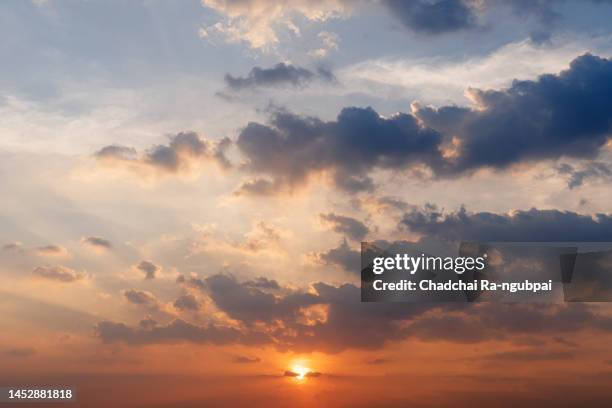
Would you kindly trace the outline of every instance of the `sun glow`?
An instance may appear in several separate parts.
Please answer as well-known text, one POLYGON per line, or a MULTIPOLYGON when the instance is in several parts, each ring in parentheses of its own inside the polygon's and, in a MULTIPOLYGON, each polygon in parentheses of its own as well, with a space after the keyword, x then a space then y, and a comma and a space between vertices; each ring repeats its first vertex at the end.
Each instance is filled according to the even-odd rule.
POLYGON ((306 376, 310 371, 308 368, 300 364, 297 364, 293 366, 291 371, 292 371, 297 374, 296 379, 299 380, 303 380, 307 377, 306 376))

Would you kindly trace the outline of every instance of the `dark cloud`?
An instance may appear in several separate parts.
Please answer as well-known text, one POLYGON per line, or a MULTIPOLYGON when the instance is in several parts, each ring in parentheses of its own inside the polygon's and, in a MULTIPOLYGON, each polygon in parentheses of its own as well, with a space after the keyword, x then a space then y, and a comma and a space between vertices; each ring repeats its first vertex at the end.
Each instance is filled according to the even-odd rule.
MULTIPOLYGON (((566 0, 413 0, 383 0, 382 4, 390 11, 392 16, 400 21, 403 26, 412 31, 420 34, 435 35, 476 28, 483 29, 488 29, 493 21, 485 21, 488 13, 498 16, 503 9, 509 10, 512 15, 525 19, 532 19, 535 27, 530 34, 531 41, 538 43, 548 42, 553 32, 563 19, 559 6, 566 0)), ((589 0, 593 4, 611 3, 607 0, 589 0)))
POLYGON ((138 305, 143 305, 155 308, 159 307, 158 306, 158 302, 156 297, 152 293, 144 291, 135 290, 126 290, 124 293, 125 298, 131 303, 138 305))
POLYGON ((595 161, 591 161, 584 164, 578 168, 566 163, 561 164, 556 168, 559 174, 567 177, 567 183, 569 188, 572 189, 581 186, 588 179, 607 181, 612 181, 612 168, 607 163, 595 161))
POLYGON ((249 180, 242 183, 235 192, 236 195, 259 196, 263 196, 274 195, 282 187, 273 181, 267 179, 261 178, 257 178, 249 180))
POLYGON ((479 357, 481 359, 496 362, 503 362, 524 364, 525 362, 538 361, 549 361, 566 360, 575 358, 575 354, 567 351, 555 351, 541 350, 535 349, 537 350, 517 350, 501 352, 486 355, 479 357))
POLYGON ((411 169, 428 169, 436 177, 454 177, 483 168, 503 169, 514 164, 546 160, 556 160, 564 157, 593 159, 603 150, 612 131, 612 61, 587 54, 573 60, 569 69, 557 74, 543 75, 536 80, 514 81, 509 88, 500 90, 469 90, 477 106, 473 108, 450 106, 435 108, 414 104, 412 114, 398 114, 383 118, 370 108, 344 108, 335 121, 326 121, 279 111, 273 113, 269 124, 249 123, 239 134, 237 145, 246 159, 244 168, 258 176, 241 186, 238 193, 267 194, 301 185, 314 175, 327 175, 337 188, 353 193, 370 190, 375 186, 369 175, 376 169, 402 170, 411 169))
POLYGON ((425 236, 456 241, 501 241, 544 242, 548 241, 585 242, 607 242, 612 241, 612 216, 604 214, 584 215, 568 211, 531 209, 525 211, 521 210, 506 214, 500 214, 485 212, 472 213, 463 208, 456 212, 445 213, 434 206, 420 209, 416 209, 404 215, 401 224, 411 231, 425 236))
POLYGON ((362 241, 365 236, 369 233, 369 228, 364 224, 358 220, 351 217, 330 213, 327 214, 320 214, 320 219, 334 231, 338 233, 343 234, 349 238, 358 241, 362 241))
POLYGON ((351 273, 359 274, 361 270, 360 264, 361 260, 359 251, 354 250, 349 246, 347 240, 343 239, 339 246, 331 249, 325 252, 321 252, 314 255, 315 260, 323 264, 337 266, 351 273))
POLYGON ((544 75, 533 81, 514 81, 510 88, 498 91, 471 90, 471 95, 478 104, 480 109, 445 107, 439 109, 416 107, 414 114, 426 125, 448 135, 455 135, 459 142, 458 157, 436 171, 440 173, 450 172, 454 174, 483 167, 501 168, 520 162, 568 157, 591 158, 595 157, 608 140, 612 126, 612 61, 587 54, 573 60, 569 69, 557 75, 544 75))
POLYGON ((134 345, 141 344, 171 343, 184 342, 222 344, 234 343, 240 340, 245 343, 254 343, 258 340, 264 340, 255 338, 247 339, 236 329, 224 327, 219 327, 212 324, 205 326, 197 326, 179 319, 177 319, 166 325, 158 325, 150 322, 145 325, 140 325, 137 327, 131 327, 124 324, 108 321, 99 322, 96 326, 95 331, 97 336, 106 343, 121 342, 134 345))
POLYGON ((233 360, 234 363, 241 364, 249 364, 258 363, 262 360, 258 357, 238 356, 236 356, 233 360))
POLYGON ((82 237, 81 239, 81 243, 96 249, 104 249, 104 250, 113 248, 111 242, 105 239, 98 237, 92 236, 88 236, 90 237, 82 237))
POLYGON ((28 357, 32 356, 36 354, 36 350, 34 348, 26 347, 21 347, 17 348, 13 348, 5 350, 4 351, 3 355, 10 357, 15 357, 19 358, 28 357))
POLYGON ((375 167, 386 168, 399 168, 410 165, 425 164, 435 168, 441 165, 441 157, 438 148, 443 138, 438 132, 421 127, 414 116, 401 113, 384 119, 371 108, 344 108, 336 121, 325 122, 315 118, 304 117, 281 111, 274 112, 270 125, 250 123, 240 132, 237 145, 247 160, 245 168, 253 172, 267 175, 271 180, 256 189, 259 193, 283 186, 291 187, 303 183, 314 173, 330 173, 336 186, 346 189, 355 188, 370 189, 371 185, 367 180, 367 172, 375 167))
POLYGON ((174 301, 174 307, 182 311, 196 311, 200 309, 200 304, 194 295, 187 294, 181 296, 174 301))
POLYGON ((35 277, 59 282, 68 283, 75 282, 81 280, 85 278, 85 274, 81 272, 76 271, 70 268, 58 265, 59 266, 45 266, 37 267, 31 272, 35 277))
POLYGON ((371 365, 380 365, 389 363, 389 360, 384 358, 377 358, 375 359, 368 360, 367 359, 366 364, 371 365))
POLYGON ((124 146, 118 145, 110 145, 102 148, 95 154, 97 158, 102 159, 110 159, 131 160, 135 160, 137 156, 137 152, 136 149, 124 146))
POLYGON ((275 280, 271 280, 265 277, 258 277, 253 280, 249 281, 248 280, 245 284, 252 287, 256 288, 274 290, 280 290, 281 288, 277 281, 275 280))
POLYGON ((179 275, 177 278, 176 282, 185 286, 204 291, 206 287, 206 284, 204 280, 196 277, 186 277, 183 275, 179 275))
POLYGON ((239 90, 250 88, 278 86, 303 86, 315 79, 327 81, 334 81, 335 77, 330 70, 323 68, 319 68, 314 72, 305 68, 293 66, 292 64, 279 63, 271 68, 266 68, 256 67, 252 68, 248 75, 243 77, 235 77, 229 74, 225 75, 224 81, 230 89, 239 90))
POLYGON ((300 308, 317 303, 316 296, 308 293, 295 292, 283 297, 276 296, 253 287, 248 283, 240 283, 234 277, 226 275, 214 275, 206 278, 206 285, 210 297, 221 310, 231 317, 249 324, 257 322, 270 322, 274 320, 295 316, 300 308))
POLYGON ((137 269, 145 274, 145 279, 153 279, 155 278, 157 273, 161 270, 161 267, 157 265, 150 261, 144 260, 137 265, 136 266, 137 269))
POLYGON ((416 32, 427 34, 438 34, 456 31, 475 27, 477 23, 475 11, 465 0, 411 0, 407 1, 403 0, 383 0, 383 4, 390 10, 392 15, 396 18, 406 27, 416 32))
POLYGON ((132 148, 114 145, 107 146, 95 153, 95 157, 105 163, 118 163, 135 166, 134 170, 142 167, 155 169, 167 173, 176 173, 189 170, 198 163, 204 161, 217 162, 223 169, 232 166, 224 154, 231 144, 230 138, 225 138, 217 142, 213 142, 203 138, 194 132, 182 132, 175 135, 169 136, 169 145, 156 145, 139 156, 132 148))
POLYGON ((296 353, 318 351, 333 353, 349 349, 378 349, 388 342, 412 338, 427 341, 462 343, 476 343, 496 340, 520 343, 523 338, 538 335, 553 338, 587 330, 604 333, 612 331, 612 319, 590 305, 581 303, 561 304, 499 304, 491 303, 469 304, 435 304, 364 303, 360 301, 360 288, 350 284, 335 286, 324 283, 313 283, 311 293, 284 287, 280 296, 274 296, 254 288, 229 276, 215 275, 206 279, 207 289, 216 307, 238 322, 240 327, 225 327, 214 324, 199 326, 179 320, 160 326, 150 319, 135 327, 113 322, 100 322, 97 326, 97 335, 106 342, 125 342, 129 344, 148 344, 164 342, 185 342, 226 344, 230 343, 272 345, 281 350, 291 350, 296 353), (319 308, 324 312, 318 319, 305 319, 313 308, 319 308))

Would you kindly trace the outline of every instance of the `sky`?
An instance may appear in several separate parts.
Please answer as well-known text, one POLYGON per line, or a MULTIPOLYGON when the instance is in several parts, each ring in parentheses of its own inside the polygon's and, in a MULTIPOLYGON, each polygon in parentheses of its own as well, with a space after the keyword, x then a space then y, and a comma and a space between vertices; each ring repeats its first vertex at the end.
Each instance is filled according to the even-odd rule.
POLYGON ((78 389, 79 405, 164 408, 210 406, 467 406, 605 406, 612 374, 612 309, 605 303, 529 304, 360 304, 359 251, 361 241, 459 242, 464 241, 612 241, 612 140, 612 0, 285 0, 274 2, 258 0, 5 0, 0 3, 0 242, 0 384, 72 384, 78 389))

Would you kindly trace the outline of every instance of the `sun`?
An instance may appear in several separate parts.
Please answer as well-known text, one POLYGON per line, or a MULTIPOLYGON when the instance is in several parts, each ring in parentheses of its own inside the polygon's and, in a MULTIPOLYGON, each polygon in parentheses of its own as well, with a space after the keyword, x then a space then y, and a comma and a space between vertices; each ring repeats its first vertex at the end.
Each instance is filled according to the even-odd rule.
POLYGON ((293 364, 291 371, 292 371, 297 374, 296 379, 299 380, 303 380, 310 371, 310 369, 300 364, 295 364, 294 366, 293 364))

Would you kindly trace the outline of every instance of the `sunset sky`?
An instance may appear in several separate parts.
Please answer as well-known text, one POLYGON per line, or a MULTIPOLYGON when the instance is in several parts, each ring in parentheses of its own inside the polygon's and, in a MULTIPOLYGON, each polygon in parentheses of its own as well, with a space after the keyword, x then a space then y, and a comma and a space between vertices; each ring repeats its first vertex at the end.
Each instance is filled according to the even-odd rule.
POLYGON ((607 303, 525 304, 360 303, 360 241, 450 242, 471 241, 612 241, 612 0, 279 0, 2 0, 0 14, 0 385, 70 384, 78 390, 79 407, 324 406, 371 407, 606 406, 612 396, 612 307, 607 303))

